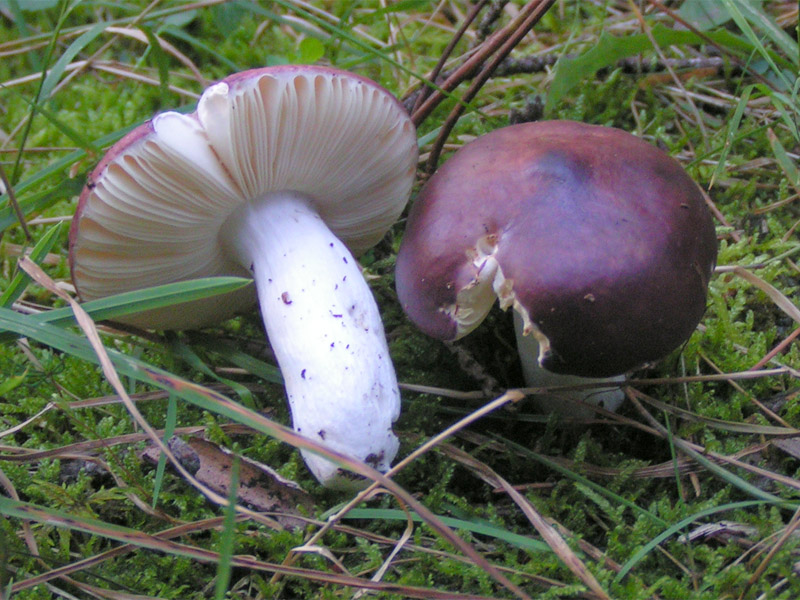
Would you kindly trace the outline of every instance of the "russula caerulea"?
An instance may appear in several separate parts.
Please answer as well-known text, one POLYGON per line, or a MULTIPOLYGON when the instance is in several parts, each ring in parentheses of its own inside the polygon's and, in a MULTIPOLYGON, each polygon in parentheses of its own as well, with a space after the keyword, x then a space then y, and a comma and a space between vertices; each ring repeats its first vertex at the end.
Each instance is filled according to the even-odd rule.
MULTIPOLYGON (((294 429, 305 436, 385 471, 399 448, 391 426, 399 412, 399 393, 378 310, 355 257, 377 243, 404 208, 414 180, 417 152, 414 126, 400 103, 376 83, 344 71, 314 66, 287 66, 249 70, 226 78, 205 90, 194 113, 163 112, 139 127, 113 146, 94 170, 80 198, 70 234, 70 261, 74 285, 83 301, 170 282, 227 274, 253 276, 266 331, 284 376, 294 429)), ((216 323, 252 305, 256 299, 252 288, 237 293, 130 316, 124 322, 152 329, 185 329, 216 323)), ((303 453, 309 468, 321 482, 335 487, 348 479, 334 464, 313 453, 303 453)))
MULTIPOLYGON (((497 298, 502 308, 514 307, 518 322, 518 341, 529 386, 582 382, 557 378, 553 374, 594 378, 621 376, 632 369, 665 356, 691 336, 705 309, 708 283, 716 260, 716 233, 700 189, 675 160, 657 148, 621 130, 566 121, 547 121, 511 126, 491 132, 465 145, 428 181, 413 205, 397 260, 396 276, 398 296, 407 314, 426 334, 449 341, 467 334, 481 322, 497 298)), ((620 403, 619 390, 598 395, 606 406, 620 403)), ((592 400, 590 391, 577 395, 592 400)))

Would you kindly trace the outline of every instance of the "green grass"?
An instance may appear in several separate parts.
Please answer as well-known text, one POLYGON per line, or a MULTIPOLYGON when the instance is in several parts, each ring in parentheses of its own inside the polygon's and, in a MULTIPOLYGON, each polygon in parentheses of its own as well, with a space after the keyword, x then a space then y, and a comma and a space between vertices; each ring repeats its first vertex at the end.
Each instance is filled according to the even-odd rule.
MULTIPOLYGON (((719 262, 701 327, 679 351, 635 376, 632 397, 617 415, 578 425, 533 413, 528 402, 505 396, 503 406, 476 420, 470 414, 492 399, 478 392, 490 378, 500 391, 523 386, 509 315, 495 309, 477 331, 451 347, 423 336, 403 315, 394 290, 393 267, 405 224, 403 218, 361 259, 382 312, 403 395, 403 413, 397 425, 402 459, 461 418, 459 432, 417 456, 370 498, 321 489, 296 452, 279 375, 256 314, 245 315, 200 332, 159 333, 100 328, 104 352, 90 342, 91 323, 76 327, 68 301, 17 268, 24 249, 52 281, 68 284, 67 224, 86 177, 111 143, 162 109, 190 110, 206 85, 234 71, 270 64, 316 62, 356 71, 406 98, 433 67, 469 9, 465 3, 399 2, 199 2, 188 12, 184 1, 0 0, 0 166, 14 193, 0 196, 0 498, 0 583, 7 597, 30 599, 59 597, 256 598, 358 598, 363 586, 383 597, 610 597, 624 599, 800 598, 800 518, 800 349, 790 337, 799 325, 797 303, 800 212, 800 66, 797 3, 684 0, 664 12, 658 2, 559 0, 510 57, 551 57, 550 67, 487 80, 448 135, 441 161, 467 140, 507 124, 511 113, 539 100, 547 118, 567 118, 626 129, 669 151, 708 192, 718 216, 719 262), (266 464, 308 491, 301 528, 283 528, 269 516, 226 506, 232 494, 208 491, 205 484, 143 459, 145 424, 155 438, 188 428, 240 457, 266 464), (544 542, 536 514, 554 523, 570 550, 544 542), (480 369, 463 369, 457 353, 471 357, 480 369), (716 535, 700 535, 700 527, 717 525, 716 535), (60 577, 36 579, 61 567, 60 577)), ((157 288, 84 305, 96 320, 233 288, 247 282, 230 279, 157 288)), ((455 88, 418 126, 421 153, 430 152, 468 83, 455 88)), ((476 40, 480 17, 455 47, 447 72, 465 56, 476 40)), ((510 3, 491 30, 506 27, 521 3, 510 3)))

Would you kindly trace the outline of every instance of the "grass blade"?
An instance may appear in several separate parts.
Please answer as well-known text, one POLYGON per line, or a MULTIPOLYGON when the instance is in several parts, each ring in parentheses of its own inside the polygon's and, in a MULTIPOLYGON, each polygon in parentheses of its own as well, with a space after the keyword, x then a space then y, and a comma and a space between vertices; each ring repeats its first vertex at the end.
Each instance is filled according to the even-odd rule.
POLYGON ((753 86, 749 86, 742 91, 733 115, 730 119, 728 126, 724 144, 718 161, 709 183, 709 189, 714 186, 715 181, 724 173, 727 163, 727 159, 730 151, 736 138, 743 115, 753 90, 753 86))
POLYGON ((692 523, 700 519, 716 514, 733 510, 758 506, 764 504, 764 501, 754 500, 719 505, 696 513, 672 525, 651 540, 636 552, 621 568, 615 578, 614 583, 620 583, 635 566, 648 555, 651 551, 665 540, 679 532, 692 523))
MULTIPOLYGON (((510 545, 527 551, 538 552, 552 552, 547 544, 535 539, 508 531, 483 520, 467 520, 443 516, 437 516, 444 524, 455 529, 469 532, 497 539, 510 545)), ((362 508, 356 508, 343 515, 341 519, 363 519, 393 521, 406 521, 410 514, 398 509, 362 508)), ((416 522, 425 522, 418 514, 411 512, 410 517, 416 522)))
POLYGON ((223 532, 220 542, 219 559, 217 566, 215 589, 215 600, 224 600, 230 583, 232 568, 232 557, 234 553, 235 544, 236 506, 239 483, 239 457, 235 455, 231 466, 230 479, 230 491, 227 505, 224 510, 223 532))
POLYGON ((142 26, 140 28, 145 35, 149 43, 148 47, 146 51, 151 54, 157 68, 159 76, 159 89, 163 103, 168 106, 170 100, 169 85, 169 80, 170 66, 168 57, 162 48, 158 38, 150 27, 142 26))
POLYGON ((729 9, 735 8, 737 13, 743 17, 760 31, 784 54, 796 65, 800 68, 800 49, 796 40, 794 40, 769 17, 763 10, 760 4, 746 0, 724 0, 729 9))
POLYGON ((205 339, 198 342, 199 346, 222 357, 232 364, 249 372, 249 373, 269 382, 280 384, 284 383, 280 370, 275 366, 254 357, 246 353, 229 343, 218 340, 211 340, 205 339))
MULTIPOLYGON (((766 48, 741 11, 740 7, 744 8, 745 3, 740 2, 737 0, 721 0, 726 7, 737 26, 741 30, 745 37, 752 45, 755 51, 764 59, 776 78, 781 84, 783 91, 787 91, 793 89, 793 83, 789 81, 784 70, 779 67, 776 63, 776 58, 766 48)), ((795 49, 787 54, 790 58, 791 64, 798 67, 797 50, 795 49)))
MULTIPOLYGON (((110 320, 137 313, 231 292, 251 284, 251 279, 236 277, 213 277, 173 283, 116 295, 86 302, 81 305, 85 311, 91 315, 94 320, 110 320)), ((61 326, 74 325, 74 314, 68 306, 50 311, 26 316, 34 324, 42 325, 47 324, 61 326)), ((12 338, 7 335, 0 334, 0 341, 7 341, 12 338)))
POLYGON ((776 160, 785 174, 790 185, 800 192, 800 172, 794 160, 790 158, 783 145, 774 132, 772 128, 767 129, 767 136, 776 160))
POLYGON ((678 437, 670 435, 669 431, 654 418, 651 414, 646 411, 639 401, 637 396, 638 392, 634 392, 631 388, 627 388, 627 394, 629 399, 650 425, 656 429, 667 439, 683 452, 712 473, 730 485, 742 491, 751 497, 774 504, 784 506, 790 506, 789 502, 775 495, 765 491, 747 481, 741 477, 729 471, 693 448, 682 439, 678 437))
MULTIPOLYGON (((173 434, 175 430, 177 419, 177 402, 175 396, 170 394, 168 399, 163 438, 162 439, 165 445, 166 445, 173 434)), ((159 493, 161 489, 166 468, 167 456, 162 452, 159 456, 154 479, 153 490, 153 497, 152 506, 157 507, 159 493)))
POLYGON ((226 385, 236 392, 243 404, 251 408, 255 408, 255 403, 252 394, 249 389, 235 381, 220 376, 203 361, 190 347, 183 343, 174 336, 171 336, 170 347, 174 354, 188 364, 195 370, 201 372, 214 379, 226 385))
POLYGON ((79 53, 89 44, 105 31, 108 24, 103 22, 95 24, 88 30, 75 39, 48 71, 46 76, 41 86, 39 99, 44 102, 49 98, 53 90, 62 76, 66 68, 79 53))
MULTIPOLYGON (((63 223, 59 223, 47 231, 47 232, 36 244, 31 251, 29 257, 35 263, 40 264, 53 247, 61 232, 63 223)), ((25 272, 19 270, 14 277, 6 289, 0 297, 0 306, 8 308, 21 296, 31 279, 25 272)))

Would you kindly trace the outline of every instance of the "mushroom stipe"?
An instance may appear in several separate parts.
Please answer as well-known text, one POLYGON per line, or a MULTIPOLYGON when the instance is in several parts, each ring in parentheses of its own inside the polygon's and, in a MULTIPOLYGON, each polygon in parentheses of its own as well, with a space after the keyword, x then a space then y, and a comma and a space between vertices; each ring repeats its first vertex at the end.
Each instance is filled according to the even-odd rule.
MULTIPOLYGON (((399 413, 399 393, 377 306, 354 258, 378 242, 404 209, 415 177, 417 146, 414 126, 401 104, 376 83, 347 72, 323 67, 294 65, 250 70, 235 74, 204 90, 195 113, 164 112, 138 127, 112 147, 93 172, 79 200, 70 235, 70 261, 73 281, 81 299, 88 300, 165 283, 219 275, 252 275, 256 288, 131 316, 125 322, 151 329, 183 329, 215 324, 259 302, 269 340, 285 379, 294 429, 337 451, 386 471, 397 452, 398 441, 391 428, 399 413)), ((353 480, 324 458, 307 452, 304 457, 311 471, 325 486, 351 486, 353 480)))

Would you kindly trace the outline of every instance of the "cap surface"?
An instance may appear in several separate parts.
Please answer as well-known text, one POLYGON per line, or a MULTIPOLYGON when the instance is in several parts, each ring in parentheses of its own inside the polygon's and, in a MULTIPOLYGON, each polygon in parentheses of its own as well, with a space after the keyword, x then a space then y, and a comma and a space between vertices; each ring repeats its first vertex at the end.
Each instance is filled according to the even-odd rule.
MULTIPOLYGON (((383 88, 364 78, 331 68, 296 65, 258 69, 237 73, 206 89, 194 114, 164 113, 141 125, 112 147, 93 172, 80 198, 70 233, 70 261, 74 285, 83 301, 169 282, 220 275, 249 275, 248 270, 226 255, 218 240, 219 229, 237 208, 272 192, 295 191, 308 197, 333 232, 357 255, 376 243, 404 209, 414 179, 417 151, 414 127, 401 104, 383 88)), ((253 289, 245 289, 226 295, 132 316, 124 321, 144 327, 180 329, 216 322, 239 311, 256 301, 253 289)))
POLYGON ((462 147, 428 182, 413 205, 397 261, 396 279, 399 298, 409 317, 427 334, 443 339, 455 339, 478 325, 499 293, 503 307, 512 305, 525 316, 534 336, 546 338, 549 347, 540 358, 543 367, 555 372, 597 377, 621 374, 644 363, 662 358, 689 337, 705 310, 707 285, 716 260, 716 233, 699 188, 675 160, 653 146, 621 130, 565 121, 548 121, 511 126, 489 133, 462 147))

